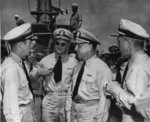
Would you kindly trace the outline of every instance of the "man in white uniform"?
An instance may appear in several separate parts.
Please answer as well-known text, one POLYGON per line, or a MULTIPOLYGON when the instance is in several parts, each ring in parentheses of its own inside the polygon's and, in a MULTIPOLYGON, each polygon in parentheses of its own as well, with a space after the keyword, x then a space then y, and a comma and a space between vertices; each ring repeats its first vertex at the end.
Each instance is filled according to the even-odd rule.
POLYGON ((132 105, 136 105, 137 104, 137 100, 141 98, 141 97, 147 90, 150 85, 150 59, 146 53, 145 53, 143 48, 144 46, 144 41, 148 39, 150 37, 146 30, 141 26, 129 20, 125 19, 121 19, 118 29, 118 33, 112 36, 117 36, 118 43, 122 56, 126 56, 129 57, 129 60, 124 71, 122 79, 122 84, 120 85, 116 82, 110 82, 110 83, 106 85, 106 88, 109 93, 113 95, 116 100, 118 105, 121 109, 123 113, 122 120, 124 122, 134 122, 138 121, 142 122, 145 120, 134 110, 132 105))
POLYGON ((66 102, 66 106, 67 122, 106 122, 108 118, 108 112, 110 104, 106 97, 106 95, 104 92, 103 88, 105 83, 112 80, 112 77, 111 72, 106 63, 104 63, 101 59, 96 56, 96 46, 100 43, 98 39, 91 33, 83 29, 79 29, 77 32, 76 39, 76 45, 75 49, 80 60, 80 61, 75 67, 73 71, 72 79, 72 83, 67 96, 66 102))
POLYGON ((77 61, 74 57, 68 54, 68 50, 70 43, 71 42, 73 38, 73 34, 69 31, 65 29, 59 28, 54 31, 55 48, 55 52, 51 54, 48 55, 41 60, 36 67, 35 66, 31 72, 31 76, 34 78, 37 78, 41 76, 43 76, 45 80, 44 83, 44 89, 46 93, 45 97, 43 98, 42 107, 42 122, 65 122, 65 114, 64 109, 66 96, 68 89, 70 85, 70 80, 72 75, 73 67, 76 65, 77 61))
POLYGON ((11 46, 11 51, 9 55, 5 59, 2 64, 2 85, 3 105, 3 111, 7 122, 34 122, 34 118, 32 109, 31 108, 31 103, 33 100, 33 96, 29 87, 29 82, 28 77, 23 66, 23 59, 28 55, 30 50, 31 42, 34 38, 35 37, 32 33, 31 29, 31 25, 30 23, 26 23, 26 24, 21 25, 11 30, 4 36, 3 40, 8 42, 11 46))

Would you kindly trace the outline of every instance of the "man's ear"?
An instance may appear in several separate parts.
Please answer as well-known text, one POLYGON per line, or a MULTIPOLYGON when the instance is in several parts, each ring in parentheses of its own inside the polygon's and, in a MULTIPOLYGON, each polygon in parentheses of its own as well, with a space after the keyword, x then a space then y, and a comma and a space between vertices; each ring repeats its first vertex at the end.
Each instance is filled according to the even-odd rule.
POLYGON ((92 44, 89 44, 90 50, 92 50, 93 46, 92 44))
POLYGON ((24 46, 24 43, 23 42, 19 42, 18 45, 18 46, 21 50, 24 46))
POLYGON ((132 46, 133 45, 133 41, 130 39, 128 39, 127 43, 128 41, 128 47, 132 46))

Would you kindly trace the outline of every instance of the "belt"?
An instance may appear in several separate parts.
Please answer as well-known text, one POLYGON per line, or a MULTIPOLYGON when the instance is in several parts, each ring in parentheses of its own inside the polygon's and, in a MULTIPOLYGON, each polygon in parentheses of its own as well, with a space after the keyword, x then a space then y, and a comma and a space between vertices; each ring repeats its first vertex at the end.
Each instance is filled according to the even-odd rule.
POLYGON ((51 95, 64 96, 68 95, 67 94, 67 92, 46 92, 46 94, 51 95))
POLYGON ((100 101, 98 99, 88 100, 84 100, 80 98, 76 98, 72 100, 74 101, 73 102, 77 103, 78 104, 83 104, 94 103, 92 104, 97 103, 100 101))
POLYGON ((26 107, 30 105, 32 103, 27 103, 29 104, 20 104, 19 107, 26 107))

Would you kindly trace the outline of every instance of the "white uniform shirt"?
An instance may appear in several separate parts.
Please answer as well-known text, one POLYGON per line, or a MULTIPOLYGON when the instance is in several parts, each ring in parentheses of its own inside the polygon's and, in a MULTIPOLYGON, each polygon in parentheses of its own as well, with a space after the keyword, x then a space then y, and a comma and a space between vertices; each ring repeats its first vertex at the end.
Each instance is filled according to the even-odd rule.
MULTIPOLYGON (((82 76, 82 77, 78 92, 78 96, 84 100, 99 100, 99 104, 97 108, 97 113, 96 111, 95 115, 97 118, 105 112, 107 113, 108 111, 106 110, 108 106, 106 104, 106 97, 104 91, 104 84, 110 81, 112 81, 112 76, 111 71, 105 63, 100 59, 94 55, 94 56, 87 60, 84 69, 84 73, 82 76)), ((75 86, 77 77, 80 70, 82 66, 83 62, 79 62, 77 66, 75 66, 73 73, 72 81, 72 85, 68 93, 66 104, 66 110, 69 114, 71 110, 72 99, 72 96, 73 90, 75 86)))
MULTIPOLYGON (((146 52, 140 51, 139 51, 133 56, 132 57, 129 61, 129 68, 126 75, 123 86, 124 91, 125 89, 126 94, 125 94, 122 92, 120 93, 119 98, 121 102, 125 104, 130 106, 130 100, 131 102, 134 97, 134 102, 135 100, 136 102, 136 99, 141 97, 146 91, 150 85, 150 66, 149 68, 150 64, 150 59, 147 54, 144 53, 146 52), (133 96, 133 97, 129 97, 132 96, 133 96), (122 97, 123 96, 125 97, 122 97)), ((131 120, 134 121, 136 120, 131 120)))
POLYGON ((146 90, 150 84, 150 69, 149 64, 150 66, 150 60, 149 56, 142 51, 138 51, 129 61, 128 63, 128 67, 129 67, 125 78, 123 84, 123 89, 119 88, 119 86, 114 84, 113 86, 109 85, 110 88, 112 93, 116 95, 113 96, 117 96, 120 101, 126 104, 130 104, 127 102, 136 102, 134 101, 133 100, 133 96, 136 101, 136 98, 140 98, 140 97, 146 90), (115 87, 117 88, 112 88, 115 87))
POLYGON ((2 82, 3 100, 3 109, 6 120, 9 122, 9 121, 14 122, 21 122, 22 116, 22 114, 19 108, 19 105, 26 105, 30 103, 33 99, 32 93, 30 92, 26 75, 22 67, 22 62, 21 58, 16 55, 15 53, 11 52, 9 56, 5 59, 2 65, 2 82))
POLYGON ((124 89, 128 92, 132 94, 137 98, 141 96, 139 95, 142 95, 150 84, 150 67, 148 67, 149 65, 148 66, 148 61, 149 57, 144 52, 140 51, 136 53, 129 61, 129 68, 127 74, 125 78, 124 85, 124 89))
MULTIPOLYGON (((62 80, 58 83, 56 83, 53 77, 54 75, 54 73, 53 73, 50 75, 45 77, 44 86, 45 91, 50 92, 67 92, 70 85, 71 76, 72 76, 73 67, 77 64, 77 60, 73 57, 69 55, 64 55, 62 58, 62 80)), ((38 76, 37 72, 40 67, 45 67, 49 69, 53 69, 57 61, 58 58, 59 57, 54 54, 56 53, 53 53, 43 58, 38 65, 34 67, 30 74, 31 74, 31 76, 36 78, 36 76, 38 76)))
MULTIPOLYGON (((147 90, 150 85, 150 57, 143 51, 137 51, 130 59, 127 65, 128 65, 128 68, 127 73, 124 80, 123 85, 123 90, 120 85, 115 82, 113 83, 109 83, 107 87, 106 85, 106 89, 114 96, 121 107, 122 109, 122 106, 130 110, 132 108, 131 105, 134 104, 136 105, 136 100, 141 98, 142 96, 147 90)), ((123 121, 132 122, 136 121, 134 117, 133 116, 137 115, 135 114, 132 115, 131 112, 127 114, 125 113, 127 112, 124 108, 123 115, 123 121)), ((139 116, 138 115, 139 119, 143 119, 139 116)))

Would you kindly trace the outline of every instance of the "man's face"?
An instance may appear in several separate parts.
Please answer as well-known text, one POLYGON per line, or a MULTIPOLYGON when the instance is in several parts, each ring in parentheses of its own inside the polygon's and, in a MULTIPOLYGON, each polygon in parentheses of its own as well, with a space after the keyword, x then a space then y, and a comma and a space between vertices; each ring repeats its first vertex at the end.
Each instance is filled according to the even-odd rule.
POLYGON ((74 13, 77 12, 78 8, 77 6, 72 6, 72 10, 74 13))
POLYGON ((119 50, 120 50, 122 56, 128 56, 129 55, 130 47, 129 41, 128 41, 126 37, 121 36, 117 38, 119 50))
POLYGON ((24 40, 26 41, 22 42, 22 57, 24 58, 29 55, 29 53, 31 49, 31 40, 24 40))
POLYGON ((90 51, 91 53, 92 48, 92 44, 84 43, 80 43, 82 44, 76 44, 75 49, 76 52, 79 59, 84 59, 87 55, 90 51))
POLYGON ((69 42, 66 41, 61 39, 57 39, 55 43, 55 50, 56 54, 61 55, 63 55, 67 53, 68 51, 69 46, 69 42))

